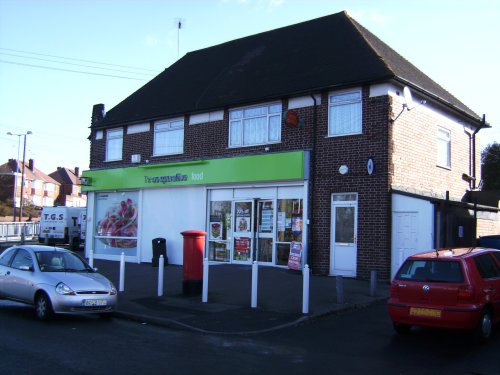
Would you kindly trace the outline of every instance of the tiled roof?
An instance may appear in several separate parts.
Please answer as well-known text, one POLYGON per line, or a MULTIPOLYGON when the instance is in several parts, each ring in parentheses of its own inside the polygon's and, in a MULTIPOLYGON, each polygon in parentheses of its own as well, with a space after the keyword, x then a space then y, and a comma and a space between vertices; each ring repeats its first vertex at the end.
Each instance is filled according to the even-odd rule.
POLYGON ((80 184, 80 180, 79 179, 75 174, 74 170, 64 167, 58 167, 58 169, 54 172, 50 173, 49 176, 51 177, 62 184, 71 184, 76 185, 80 184))
POLYGON ((109 111, 104 119, 93 126, 97 128, 200 112, 313 92, 324 89, 395 79, 418 90, 419 89, 477 121, 479 116, 374 35, 354 20, 345 11, 336 14, 250 36, 189 53, 109 111))
MULTIPOLYGON (((48 183, 52 183, 56 185, 60 185, 60 183, 51 177, 47 175, 35 167, 31 170, 26 162, 25 165, 24 174, 26 180, 38 180, 43 181, 48 183)), ((4 164, 0 166, 0 173, 11 173, 16 172, 16 160, 11 159, 9 162, 4 164)), ((17 161, 19 171, 21 174, 23 165, 22 161, 17 161)))

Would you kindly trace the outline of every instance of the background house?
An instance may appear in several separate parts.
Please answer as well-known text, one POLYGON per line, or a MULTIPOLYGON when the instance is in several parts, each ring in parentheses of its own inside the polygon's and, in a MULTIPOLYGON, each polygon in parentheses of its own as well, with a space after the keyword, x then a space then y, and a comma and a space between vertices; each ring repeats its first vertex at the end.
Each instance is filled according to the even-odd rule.
POLYGON ((1 176, 2 182, 0 190, 0 198, 2 201, 13 200, 15 189, 15 195, 16 207, 20 207, 21 198, 24 206, 31 205, 40 208, 44 206, 53 206, 56 198, 59 194, 60 185, 58 182, 35 167, 33 158, 24 166, 24 187, 21 189, 22 181, 23 162, 10 159, 8 162, 0 166, 1 176))
POLYGON ((166 236, 170 263, 183 264, 181 231, 195 228, 208 232, 205 252, 210 261, 249 264, 254 260, 264 265, 286 267, 290 250, 297 250, 316 273, 367 278, 373 269, 386 280, 407 255, 433 247, 474 245, 478 233, 493 231, 498 225, 498 207, 480 207, 467 200, 467 193, 477 189, 479 178, 479 132, 489 125, 478 115, 344 12, 251 36, 189 53, 105 114, 104 104, 95 105, 92 114, 90 171, 84 171, 84 190, 88 192, 90 221, 86 251, 92 249, 97 257, 116 260, 123 250, 130 261, 151 261, 151 239, 166 236))
POLYGON ((76 167, 72 170, 64 167, 58 167, 56 171, 48 175, 60 184, 59 194, 55 201, 55 206, 86 207, 86 196, 81 193, 80 171, 78 167, 76 167))
MULTIPOLYGON (((8 203, 11 208, 15 199, 16 213, 17 218, 20 212, 21 198, 23 203, 23 217, 37 216, 36 211, 26 209, 29 207, 40 210, 43 207, 50 207, 58 205, 63 205, 79 207, 86 207, 86 196, 82 194, 78 175, 79 169, 72 170, 65 168, 60 168, 55 172, 48 175, 35 167, 35 162, 32 158, 24 165, 24 188, 21 190, 23 165, 22 161, 18 161, 11 159, 6 163, 0 166, 0 201, 8 203)), ((12 216, 13 210, 8 212, 12 216)))

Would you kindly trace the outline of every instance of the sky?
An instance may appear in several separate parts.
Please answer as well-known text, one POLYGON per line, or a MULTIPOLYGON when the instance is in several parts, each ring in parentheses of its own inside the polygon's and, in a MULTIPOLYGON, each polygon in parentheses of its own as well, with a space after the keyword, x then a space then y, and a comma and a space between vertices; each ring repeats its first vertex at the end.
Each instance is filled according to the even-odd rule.
POLYGON ((23 155, 24 133, 33 132, 26 136, 26 161, 33 159, 37 168, 49 175, 59 167, 89 169, 90 143, 88 139, 93 104, 103 103, 108 111, 188 52, 346 10, 356 20, 460 100, 480 116, 484 114, 492 129, 480 130, 482 148, 494 142, 500 142, 500 76, 498 67, 500 63, 500 0, 256 0, 0 0, 0 164, 23 155))

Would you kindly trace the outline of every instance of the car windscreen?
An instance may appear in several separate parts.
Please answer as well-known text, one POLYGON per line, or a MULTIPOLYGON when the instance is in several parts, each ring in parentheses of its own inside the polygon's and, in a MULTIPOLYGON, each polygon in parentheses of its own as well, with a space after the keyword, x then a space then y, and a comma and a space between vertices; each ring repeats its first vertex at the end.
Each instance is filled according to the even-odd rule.
POLYGON ((94 272, 94 270, 76 254, 69 252, 52 251, 50 252, 42 251, 44 252, 36 252, 36 257, 38 262, 39 268, 42 272, 94 272))
POLYGON ((443 282, 458 283, 463 282, 464 278, 462 268, 460 262, 451 260, 421 259, 407 259, 394 278, 401 280, 415 281, 432 282, 443 282))

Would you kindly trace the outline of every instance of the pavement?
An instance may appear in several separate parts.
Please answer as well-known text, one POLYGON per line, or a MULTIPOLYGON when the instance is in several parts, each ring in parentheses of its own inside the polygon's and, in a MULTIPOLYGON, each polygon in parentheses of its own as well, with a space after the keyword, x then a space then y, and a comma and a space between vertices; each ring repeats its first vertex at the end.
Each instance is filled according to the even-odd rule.
MULTIPOLYGON (((184 275, 183 266, 175 265, 164 266, 163 294, 158 296, 159 269, 148 263, 125 263, 123 292, 119 292, 119 303, 115 316, 146 323, 212 334, 240 335, 261 333, 289 328, 313 319, 328 315, 366 307, 373 303, 386 300, 389 295, 389 283, 379 281, 373 291, 369 281, 357 279, 310 275, 309 282, 309 303, 306 314, 303 313, 303 272, 266 266, 258 266, 257 307, 251 308, 252 266, 224 264, 210 265, 208 275, 208 301, 203 303, 201 294, 184 293, 184 275), (337 285, 343 287, 337 296, 337 285)), ((120 282, 120 262, 114 261, 94 260, 94 266, 119 288, 120 282)))
MULTIPOLYGON (((163 270, 163 293, 159 297, 159 269, 150 263, 134 263, 126 262, 122 290, 118 296, 118 307, 113 316, 143 323, 210 334, 229 335, 248 335, 269 332, 284 329, 332 314, 347 313, 351 310, 364 308, 374 303, 385 301, 389 296, 389 282, 380 280, 373 289, 369 280, 323 276, 310 273, 309 284, 309 304, 305 306, 307 313, 303 313, 303 284, 304 278, 301 271, 265 266, 258 266, 256 307, 251 307, 252 297, 252 265, 214 264, 209 265, 207 302, 202 302, 201 286, 199 294, 185 293, 184 286, 184 270, 182 265, 167 264, 163 270)), ((115 261, 94 259, 93 266, 112 281, 119 290, 120 284, 120 261, 115 261)), ((0 245, 0 251, 13 243, 7 244, 0 245)))

